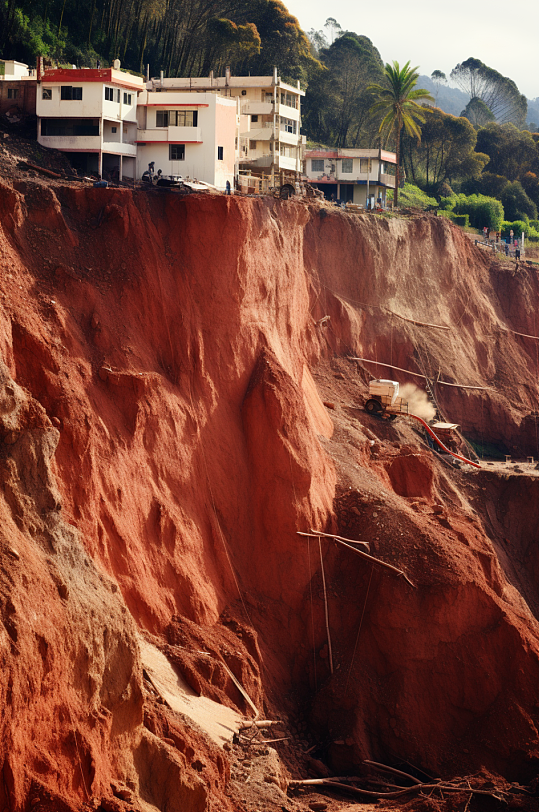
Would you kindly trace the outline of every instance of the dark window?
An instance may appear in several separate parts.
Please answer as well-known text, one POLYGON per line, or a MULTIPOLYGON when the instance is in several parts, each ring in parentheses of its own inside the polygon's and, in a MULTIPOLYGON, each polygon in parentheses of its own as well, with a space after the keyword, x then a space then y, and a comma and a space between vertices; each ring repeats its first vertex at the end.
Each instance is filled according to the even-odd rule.
POLYGON ((82 100, 82 87, 61 86, 61 100, 82 100))
POLYGON ((105 87, 105 100, 112 101, 114 100, 113 95, 114 91, 113 88, 109 87, 105 87))
POLYGON ((119 89, 117 89, 116 92, 116 102, 119 103, 120 103, 121 94, 119 89))
POLYGON ((7 94, 8 99, 14 99, 18 98, 18 89, 10 88, 8 90, 8 96, 7 94))
POLYGON ((50 119, 43 118, 41 121, 41 132, 42 136, 99 136, 99 123, 91 119, 74 120, 68 119, 50 119))
POLYGON ((323 172, 324 170, 324 160, 322 159, 311 159, 311 171, 316 172, 323 172))
POLYGON ((224 149, 222 146, 218 146, 217 149, 217 158, 218 160, 222 160, 224 159, 223 155, 224 153, 224 149))
POLYGON ((251 122, 253 123, 257 123, 258 121, 258 115, 251 115, 251 122))
POLYGON ((176 160, 185 160, 185 144, 169 144, 169 160, 173 161, 176 160))
POLYGON ((127 105, 131 105, 132 101, 132 94, 131 94, 124 92, 123 99, 123 103, 127 105))
POLYGON ((190 127, 194 127, 198 126, 198 111, 168 110, 170 111, 156 111, 156 126, 159 127, 175 126, 190 127))
POLYGON ((257 148, 257 141, 255 140, 250 140, 249 143, 249 149, 252 150, 256 150, 257 148))
POLYGON ((353 159, 351 158, 343 158, 342 161, 342 173, 345 174, 352 174, 353 170, 353 159))
POLYGON ((42 91, 42 99, 45 100, 52 100, 52 88, 43 88, 42 91))
POLYGON ((113 133, 117 133, 117 128, 113 126, 112 128, 111 126, 111 132, 113 133))

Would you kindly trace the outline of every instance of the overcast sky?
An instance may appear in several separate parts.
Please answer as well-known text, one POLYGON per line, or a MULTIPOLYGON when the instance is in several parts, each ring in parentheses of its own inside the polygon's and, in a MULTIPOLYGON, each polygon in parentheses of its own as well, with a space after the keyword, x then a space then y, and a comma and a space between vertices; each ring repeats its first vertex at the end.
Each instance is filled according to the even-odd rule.
POLYGON ((349 0, 334 0, 330 3, 319 0, 283 0, 289 11, 298 18, 303 30, 322 29, 327 18, 334 17, 344 29, 368 36, 379 51, 384 62, 398 61, 402 64, 410 60, 413 67, 419 65, 420 73, 429 75, 437 68, 448 75, 454 66, 472 56, 479 59, 516 83, 521 93, 532 99, 539 96, 538 48, 539 44, 539 1, 527 0, 514 4, 496 0, 480 3, 475 0, 458 0, 442 3, 431 0, 387 0, 382 3, 353 2, 349 0))

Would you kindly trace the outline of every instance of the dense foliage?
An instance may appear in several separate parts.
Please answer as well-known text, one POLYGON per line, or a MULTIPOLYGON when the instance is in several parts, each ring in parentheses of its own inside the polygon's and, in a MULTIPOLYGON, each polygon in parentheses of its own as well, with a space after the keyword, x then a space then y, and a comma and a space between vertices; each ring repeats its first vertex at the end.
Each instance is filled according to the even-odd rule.
POLYGON ((283 78, 305 78, 317 65, 308 39, 281 0, 0 0, 0 52, 4 58, 13 58, 34 63, 37 55, 42 54, 50 58, 74 63, 81 67, 94 65, 98 57, 107 62, 119 57, 124 67, 142 73, 149 62, 154 76, 162 69, 169 76, 188 76, 207 75, 212 68, 219 75, 227 63, 235 73, 271 74, 277 64, 283 78))

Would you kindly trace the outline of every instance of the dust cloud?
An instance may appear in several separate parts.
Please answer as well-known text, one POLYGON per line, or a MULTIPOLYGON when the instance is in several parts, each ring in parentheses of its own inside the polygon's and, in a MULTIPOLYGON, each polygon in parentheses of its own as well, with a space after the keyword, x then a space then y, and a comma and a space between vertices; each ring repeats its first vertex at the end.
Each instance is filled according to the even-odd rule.
POLYGON ((411 383, 407 383, 399 388, 399 395, 406 401, 408 401, 408 407, 410 412, 420 417, 427 422, 436 416, 436 411, 433 405, 429 400, 426 392, 411 383))

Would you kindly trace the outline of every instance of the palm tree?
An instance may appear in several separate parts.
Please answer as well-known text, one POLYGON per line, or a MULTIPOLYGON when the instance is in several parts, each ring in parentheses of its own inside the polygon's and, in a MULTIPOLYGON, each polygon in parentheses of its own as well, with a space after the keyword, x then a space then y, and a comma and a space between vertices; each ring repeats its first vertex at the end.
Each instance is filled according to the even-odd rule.
POLYGON ((384 138, 393 133, 396 145, 396 182, 394 200, 397 206, 400 171, 400 140, 402 128, 410 135, 421 139, 421 130, 417 122, 424 123, 425 119, 422 107, 417 101, 435 101, 427 90, 415 88, 418 77, 417 68, 411 68, 409 60, 401 69, 398 62, 394 61, 392 65, 386 63, 384 71, 385 84, 374 84, 369 86, 368 90, 372 92, 376 100, 369 110, 373 114, 380 114, 384 116, 378 130, 384 138))

